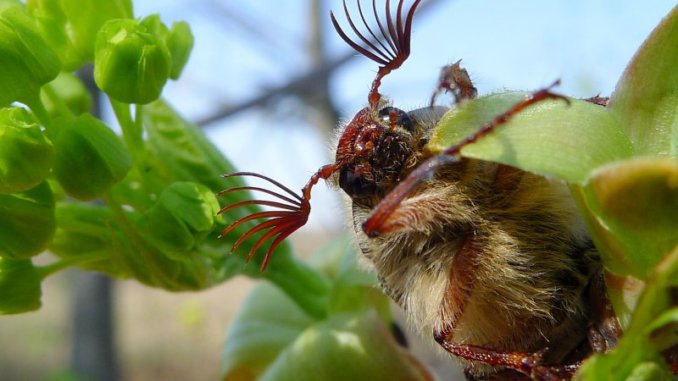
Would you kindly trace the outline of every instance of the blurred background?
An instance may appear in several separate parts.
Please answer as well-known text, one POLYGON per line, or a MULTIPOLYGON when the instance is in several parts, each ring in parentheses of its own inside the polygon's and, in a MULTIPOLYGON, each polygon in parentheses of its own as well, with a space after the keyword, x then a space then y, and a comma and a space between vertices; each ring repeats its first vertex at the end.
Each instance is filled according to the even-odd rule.
MULTIPOLYGON (((195 48, 180 80, 168 84, 163 95, 188 119, 196 122, 239 169, 267 174, 294 189, 300 189, 314 170, 331 161, 329 143, 340 121, 348 119, 363 105, 378 65, 355 53, 334 33, 327 14, 334 9, 341 24, 346 25, 340 0, 237 1, 219 0, 134 0, 135 14, 140 17, 159 12, 164 22, 188 20, 195 36, 195 48)), ((440 66, 462 59, 481 94, 503 90, 535 90, 560 78, 563 84, 557 91, 576 97, 609 96, 628 61, 650 31, 674 5, 672 1, 532 0, 512 1, 424 0, 414 21, 411 58, 399 69, 386 78, 380 91, 392 99, 395 106, 407 110, 425 106, 436 83, 440 66)), ((106 365, 113 369, 97 380, 206 380, 219 378, 220 355, 227 326, 253 282, 239 277, 205 292, 176 294, 148 288, 133 282, 117 282, 90 298, 110 300, 109 309, 94 321, 110 321, 109 333, 113 359, 106 365)), ((78 356, 96 346, 78 336, 78 306, 89 303, 86 294, 104 280, 73 270, 51 277, 43 285, 43 308, 36 312, 0 318, 0 380, 76 380, 71 371, 82 367, 78 356)), ((298 254, 305 256, 344 229, 342 202, 337 192, 320 185, 313 195, 314 212, 308 225, 294 237, 293 243, 298 254)))

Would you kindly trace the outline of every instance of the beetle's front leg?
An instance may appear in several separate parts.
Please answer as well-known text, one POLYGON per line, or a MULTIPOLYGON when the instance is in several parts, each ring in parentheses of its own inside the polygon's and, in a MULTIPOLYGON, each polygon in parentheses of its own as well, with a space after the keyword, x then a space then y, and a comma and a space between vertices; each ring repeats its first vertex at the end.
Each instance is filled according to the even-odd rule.
POLYGON ((430 106, 433 106, 438 95, 443 91, 449 92, 453 95, 455 103, 459 103, 464 100, 473 99, 477 97, 477 91, 466 69, 462 68, 460 65, 461 59, 453 64, 444 66, 441 70, 437 86, 431 97, 430 106))

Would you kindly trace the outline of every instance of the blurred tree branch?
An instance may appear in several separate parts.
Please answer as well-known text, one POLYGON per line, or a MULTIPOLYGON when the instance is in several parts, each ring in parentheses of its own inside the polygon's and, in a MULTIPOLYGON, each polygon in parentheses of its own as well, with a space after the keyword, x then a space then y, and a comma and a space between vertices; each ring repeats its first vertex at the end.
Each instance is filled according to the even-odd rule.
MULTIPOLYGON (((306 103, 311 105, 325 115, 332 115, 333 120, 330 126, 334 125, 338 117, 338 113, 331 100, 328 86, 330 77, 338 69, 359 55, 352 50, 337 58, 328 59, 324 49, 322 32, 324 23, 328 20, 322 9, 322 0, 311 0, 311 36, 309 53, 312 67, 309 71, 293 78, 286 83, 266 90, 260 94, 235 105, 225 105, 210 115, 195 121, 198 125, 205 126, 215 123, 252 108, 266 107, 286 97, 292 96, 300 98, 306 103)), ((433 9, 435 4, 440 3, 444 0, 428 0, 419 7, 418 13, 424 13, 433 9)), ((326 121, 321 124, 326 125, 326 121)))

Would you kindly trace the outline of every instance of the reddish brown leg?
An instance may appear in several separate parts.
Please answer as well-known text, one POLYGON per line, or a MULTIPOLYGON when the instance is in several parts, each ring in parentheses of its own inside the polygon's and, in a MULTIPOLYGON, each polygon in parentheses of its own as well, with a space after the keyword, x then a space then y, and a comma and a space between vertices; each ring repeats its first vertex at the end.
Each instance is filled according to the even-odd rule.
POLYGON ((387 195, 374 209, 363 224, 363 231, 370 237, 375 237, 384 233, 388 233, 389 229, 384 229, 384 224, 407 196, 415 189, 418 184, 431 176, 439 166, 459 162, 459 153, 463 147, 476 141, 496 129, 522 110, 536 103, 549 99, 561 99, 569 104, 569 100, 563 96, 550 92, 551 88, 559 84, 558 80, 548 87, 534 93, 523 101, 516 104, 507 111, 498 116, 481 128, 458 143, 448 148, 440 154, 425 161, 416 168, 387 195))
POLYGON ((676 345, 668 349, 663 352, 662 353, 667 363, 674 374, 678 374, 678 345, 676 345))
POLYGON ((534 353, 508 352, 498 351, 478 346, 454 343, 451 341, 452 331, 447 329, 440 332, 434 333, 434 338, 445 350, 454 355, 463 359, 502 368, 514 370, 527 376, 534 380, 552 381, 569 380, 574 375, 580 364, 565 365, 559 366, 550 366, 541 364, 541 360, 547 349, 534 353))
POLYGON ((442 68, 436 89, 431 97, 430 106, 433 106, 437 97, 442 91, 446 91, 452 93, 456 104, 464 100, 476 98, 477 94, 477 90, 474 86, 466 70, 460 66, 461 59, 452 65, 447 65, 442 68))
POLYGON ((591 322, 588 331, 588 341, 591 348, 594 352, 602 353, 616 346, 618 340, 622 334, 622 329, 615 313, 611 302, 608 297, 603 270, 594 275, 589 285, 588 294, 591 317, 591 322))

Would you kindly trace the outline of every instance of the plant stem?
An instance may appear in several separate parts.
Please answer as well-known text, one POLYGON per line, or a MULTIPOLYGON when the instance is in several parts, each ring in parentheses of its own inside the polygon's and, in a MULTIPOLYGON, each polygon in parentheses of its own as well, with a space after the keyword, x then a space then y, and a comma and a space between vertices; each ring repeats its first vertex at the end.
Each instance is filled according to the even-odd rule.
POLYGON ((49 101, 53 103, 56 107, 61 115, 70 117, 75 116, 68 106, 60 96, 55 92, 54 88, 48 84, 44 86, 43 85, 42 89, 44 93, 49 99, 49 101))
POLYGON ((43 266, 38 267, 39 270, 43 279, 55 273, 70 267, 78 265, 81 265, 99 260, 105 259, 106 257, 105 253, 95 252, 85 255, 80 255, 76 257, 65 258, 51 264, 43 266))
POLYGON ((327 316, 328 301, 330 290, 330 283, 322 274, 310 267, 293 256, 289 255, 289 259, 284 266, 271 266, 264 273, 264 278, 270 281, 280 288, 311 316, 317 319, 321 319, 327 316))
POLYGON ((142 111, 143 107, 140 105, 136 105, 135 114, 136 118, 132 120, 130 105, 108 98, 121 128, 124 142, 132 159, 133 165, 132 170, 136 172, 142 185, 147 192, 151 192, 143 172, 140 168, 144 168, 145 157, 145 152, 143 138, 142 111))
POLYGON ((39 121, 45 128, 49 134, 53 137, 56 135, 56 131, 54 129, 51 118, 40 98, 39 95, 36 95, 30 99, 27 99, 25 102, 39 121))

